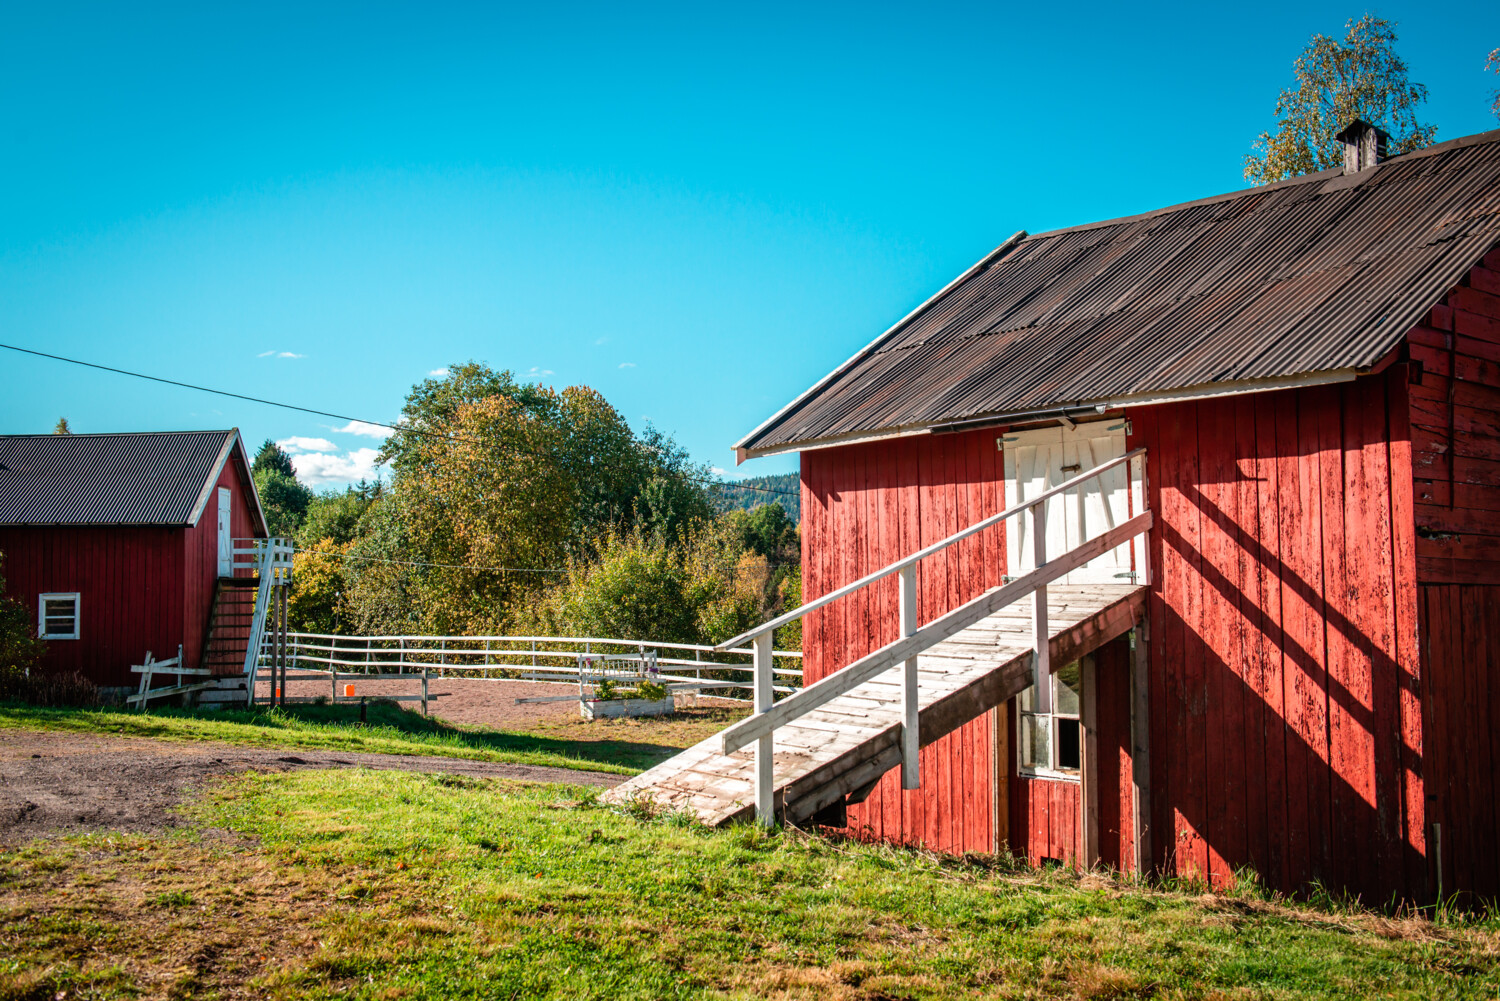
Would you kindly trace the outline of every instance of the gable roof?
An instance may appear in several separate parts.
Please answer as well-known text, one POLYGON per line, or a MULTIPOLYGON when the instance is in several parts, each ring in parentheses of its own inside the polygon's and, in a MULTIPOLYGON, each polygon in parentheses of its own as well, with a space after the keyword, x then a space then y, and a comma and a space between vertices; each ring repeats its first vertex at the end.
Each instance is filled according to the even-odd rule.
POLYGON ((122 525, 179 526, 197 524, 226 462, 237 454, 254 519, 263 533, 265 524, 238 430, 163 433, 0 435, 0 525, 122 525))
POLYGON ((1035 235, 1017 234, 737 444, 738 458, 1044 412, 1096 410, 1189 395, 1255 391, 1321 376, 1322 382, 1351 378, 1380 362, 1433 304, 1500 240, 1500 134, 1500 130, 1439 144, 1351 175, 1332 170, 1124 218, 1035 235))

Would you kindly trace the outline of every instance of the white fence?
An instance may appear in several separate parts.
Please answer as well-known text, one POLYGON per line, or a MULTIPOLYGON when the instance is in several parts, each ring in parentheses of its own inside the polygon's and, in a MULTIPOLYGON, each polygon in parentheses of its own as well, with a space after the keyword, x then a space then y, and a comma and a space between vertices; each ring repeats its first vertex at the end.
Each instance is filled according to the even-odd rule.
MULTIPOLYGON (((661 680, 675 685, 692 683, 697 689, 722 693, 719 697, 736 698, 732 691, 753 692, 753 649, 747 646, 720 651, 711 646, 640 640, 625 640, 591 637, 488 636, 349 636, 292 632, 287 637, 290 668, 336 675, 341 679, 361 675, 451 677, 478 680, 519 680, 578 684, 578 656, 656 652, 661 680)), ((801 687, 801 652, 773 650, 774 691, 790 694, 801 687)))

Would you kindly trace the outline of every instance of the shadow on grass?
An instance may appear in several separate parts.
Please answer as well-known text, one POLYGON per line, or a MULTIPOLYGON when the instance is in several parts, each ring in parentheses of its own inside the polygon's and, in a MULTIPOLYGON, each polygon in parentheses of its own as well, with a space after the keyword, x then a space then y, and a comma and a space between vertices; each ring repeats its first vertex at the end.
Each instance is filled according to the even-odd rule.
POLYGON ((114 708, 98 709, 41 708, 11 704, 0 706, 0 715, 7 723, 78 732, 115 733, 166 739, 221 740, 237 743, 274 744, 281 734, 291 743, 337 746, 342 740, 391 744, 358 749, 400 753, 404 744, 420 753, 467 752, 531 758, 564 758, 575 767, 591 764, 613 766, 612 770, 643 770, 679 752, 678 746, 620 739, 576 739, 569 730, 559 730, 559 736, 460 727, 401 708, 397 703, 370 700, 364 707, 366 719, 360 720, 361 706, 346 704, 302 704, 293 706, 205 709, 154 708, 145 712, 114 708))

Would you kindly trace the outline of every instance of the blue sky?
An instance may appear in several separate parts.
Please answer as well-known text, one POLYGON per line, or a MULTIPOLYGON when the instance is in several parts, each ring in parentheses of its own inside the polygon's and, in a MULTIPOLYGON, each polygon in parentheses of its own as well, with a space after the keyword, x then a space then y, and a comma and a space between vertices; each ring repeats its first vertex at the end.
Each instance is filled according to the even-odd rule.
MULTIPOLYGON (((1124 5, 574 6, 420 4, 6 5, 0 27, 0 341, 375 420, 392 420, 414 380, 471 357, 548 383, 596 386, 638 427, 651 420, 700 459, 745 475, 794 470, 796 457, 763 458, 733 470, 730 444, 1015 230, 1038 232, 1239 188, 1241 162, 1311 32, 1336 33, 1365 7, 1319 3, 1131 8, 1124 5)), ((0 352, 0 432, 46 432, 64 414, 79 432, 240 426, 253 445, 268 437, 291 442, 304 477, 332 484, 366 472, 379 440, 340 423, 0 352)), ((1447 139, 1495 127, 1483 57, 1500 43, 1500 4, 1402 3, 1368 8, 1400 22, 1400 51, 1432 97, 1425 114, 1447 139)))

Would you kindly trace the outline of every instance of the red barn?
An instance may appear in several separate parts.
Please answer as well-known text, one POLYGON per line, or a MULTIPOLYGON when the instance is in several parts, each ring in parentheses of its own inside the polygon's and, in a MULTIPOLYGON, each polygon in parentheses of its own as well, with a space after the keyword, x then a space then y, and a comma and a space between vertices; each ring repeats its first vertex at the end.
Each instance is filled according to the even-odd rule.
POLYGON ((1119 219, 1030 236, 1018 233, 740 442, 739 457, 801 452, 805 687, 773 702, 769 626, 745 634, 757 644, 757 713, 611 792, 611 799, 646 796, 717 823, 749 816, 846 824, 853 833, 956 852, 1012 849, 1030 857, 1200 877, 1222 886, 1248 866, 1270 886, 1295 892, 1316 881, 1379 902, 1459 892, 1500 893, 1500 347, 1500 131, 1383 160, 1383 134, 1360 122, 1345 130, 1345 167, 1119 219))
POLYGON ((224 431, 0 436, 0 549, 7 594, 33 609, 47 646, 43 670, 80 672, 106 690, 134 688, 140 680, 129 672, 150 650, 159 660, 173 657, 182 645, 186 667, 210 666, 223 675, 242 672, 247 622, 242 597, 254 598, 254 590, 220 585, 234 581, 232 539, 265 538, 266 526, 239 431, 224 431))

